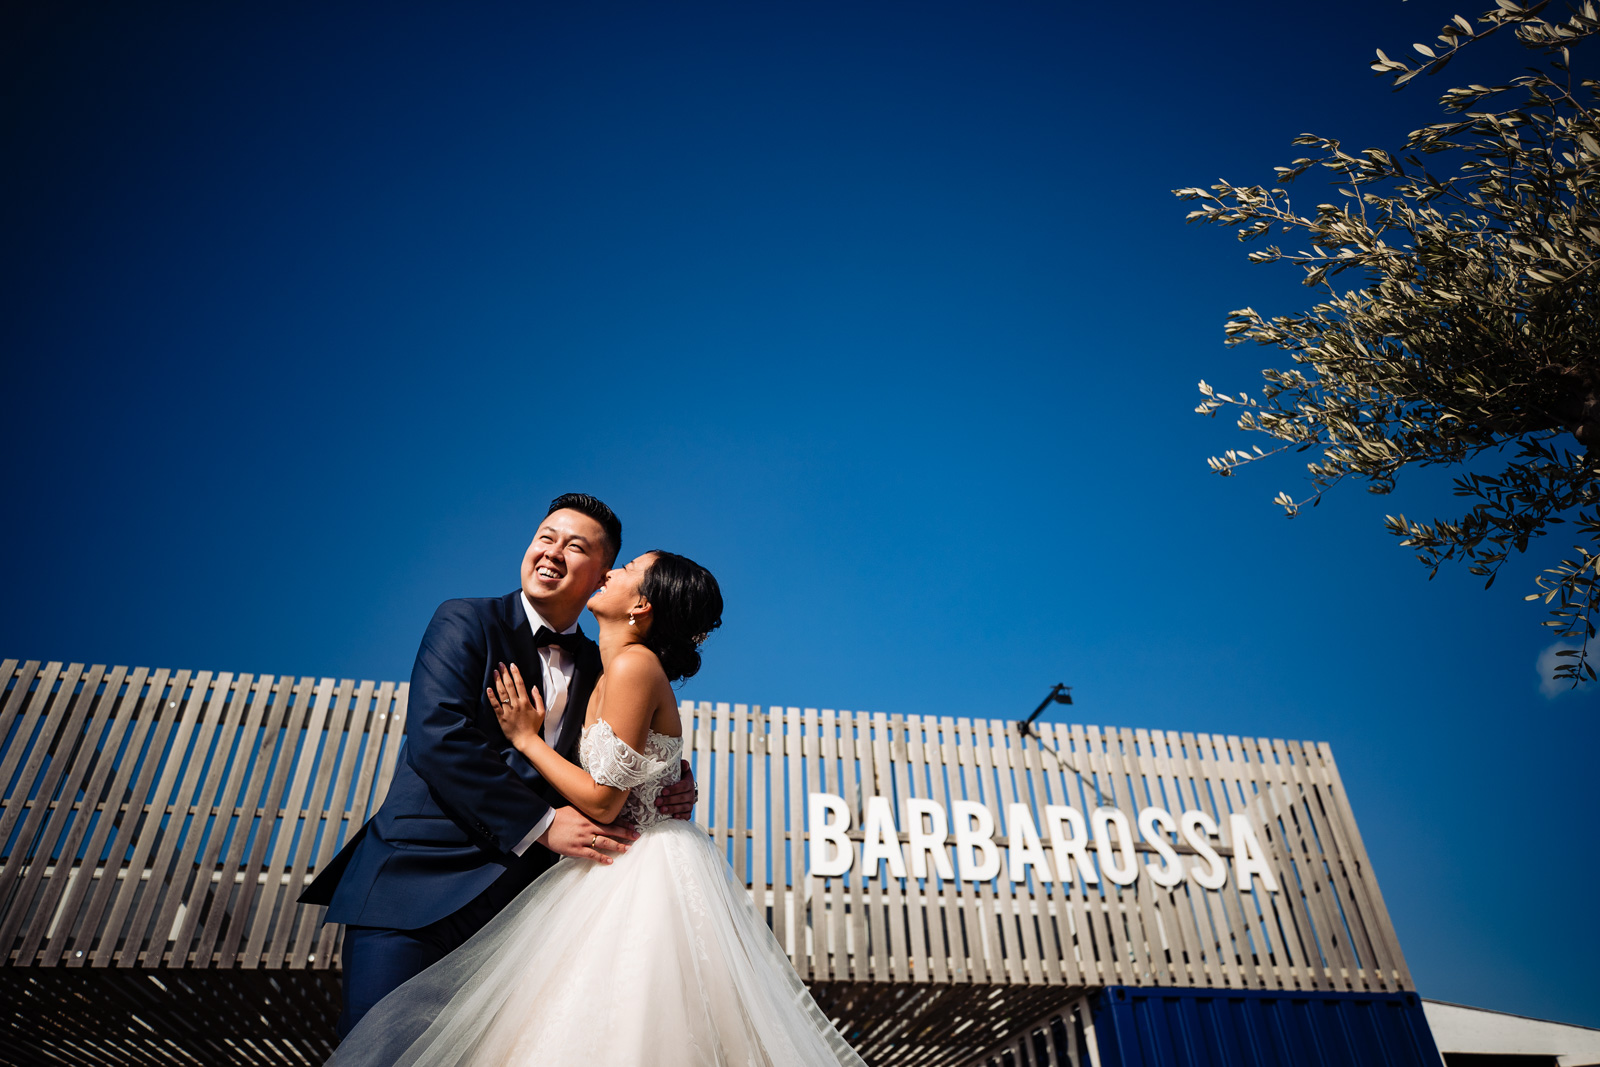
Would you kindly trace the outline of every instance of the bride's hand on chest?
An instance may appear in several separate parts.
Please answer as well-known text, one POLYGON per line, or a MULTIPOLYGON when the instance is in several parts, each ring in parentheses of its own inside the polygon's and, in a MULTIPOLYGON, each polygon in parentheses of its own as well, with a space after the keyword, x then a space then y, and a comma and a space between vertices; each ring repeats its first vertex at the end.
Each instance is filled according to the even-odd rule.
POLYGON ((509 741, 520 750, 529 738, 538 736, 543 727, 546 711, 541 695, 537 689, 526 686, 515 663, 508 668, 503 663, 496 666, 494 673, 494 685, 486 691, 489 702, 494 710, 501 729, 509 741))

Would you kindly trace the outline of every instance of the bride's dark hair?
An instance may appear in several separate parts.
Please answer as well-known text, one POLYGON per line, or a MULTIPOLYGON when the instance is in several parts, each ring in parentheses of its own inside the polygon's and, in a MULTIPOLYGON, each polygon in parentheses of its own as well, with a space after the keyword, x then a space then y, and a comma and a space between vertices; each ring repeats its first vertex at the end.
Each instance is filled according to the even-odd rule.
POLYGON ((639 594, 650 602, 651 622, 643 643, 656 654, 670 681, 691 677, 699 670, 701 663, 699 646, 713 630, 720 626, 723 601, 717 581, 705 568, 681 555, 654 549, 654 559, 639 587, 639 594))

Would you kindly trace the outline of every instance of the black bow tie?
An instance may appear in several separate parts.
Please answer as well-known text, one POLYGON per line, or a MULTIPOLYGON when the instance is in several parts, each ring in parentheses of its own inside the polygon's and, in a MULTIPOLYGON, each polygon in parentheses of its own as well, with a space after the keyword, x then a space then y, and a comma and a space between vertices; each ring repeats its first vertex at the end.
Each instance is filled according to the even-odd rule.
POLYGON ((538 648, 554 645, 560 647, 570 656, 576 659, 579 651, 586 642, 581 630, 566 634, 558 634, 546 626, 540 625, 534 637, 534 646, 538 648))

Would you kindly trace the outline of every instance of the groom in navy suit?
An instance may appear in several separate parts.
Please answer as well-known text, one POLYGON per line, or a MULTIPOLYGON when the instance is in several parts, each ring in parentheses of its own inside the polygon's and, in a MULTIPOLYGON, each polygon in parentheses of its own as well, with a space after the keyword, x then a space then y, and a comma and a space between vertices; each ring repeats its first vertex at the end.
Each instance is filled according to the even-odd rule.
MULTIPOLYGON (((439 606, 424 635, 412 673, 402 754, 382 806, 299 897, 301 903, 327 905, 325 920, 347 924, 342 956, 344 1004, 337 1029, 341 1040, 380 998, 461 944, 562 855, 610 863, 638 834, 628 826, 593 823, 556 793, 503 735, 486 697, 496 664, 514 664, 540 691, 546 705, 545 738, 564 757, 573 761, 588 701, 602 668, 598 648, 577 626, 578 616, 616 558, 621 543, 621 523, 604 503, 586 494, 566 494, 553 501, 522 561, 520 590, 499 598, 450 600, 439 606)), ((683 780, 663 793, 656 806, 685 819, 694 804, 694 783, 685 765, 683 780)))

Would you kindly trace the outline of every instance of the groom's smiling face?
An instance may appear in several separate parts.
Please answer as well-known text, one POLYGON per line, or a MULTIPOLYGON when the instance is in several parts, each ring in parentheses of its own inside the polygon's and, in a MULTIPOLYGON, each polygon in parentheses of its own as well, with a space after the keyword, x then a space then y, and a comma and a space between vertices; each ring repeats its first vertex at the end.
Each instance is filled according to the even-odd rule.
POLYGON ((611 553, 602 526, 592 518, 576 510, 563 509, 553 512, 544 519, 525 553, 521 569, 522 588, 529 600, 553 626, 565 627, 577 618, 589 596, 600 584, 609 565, 611 553))

